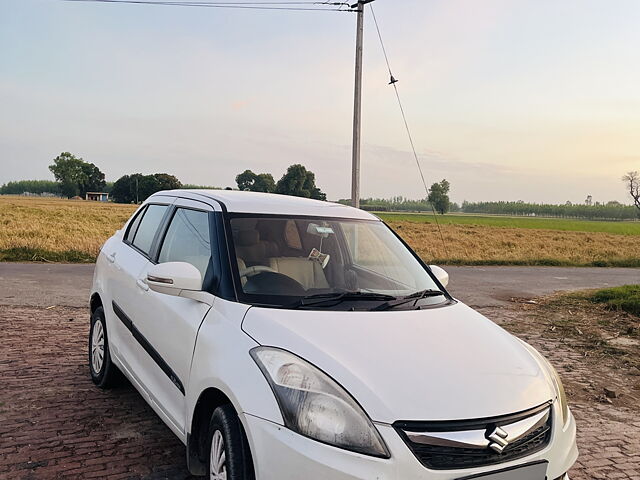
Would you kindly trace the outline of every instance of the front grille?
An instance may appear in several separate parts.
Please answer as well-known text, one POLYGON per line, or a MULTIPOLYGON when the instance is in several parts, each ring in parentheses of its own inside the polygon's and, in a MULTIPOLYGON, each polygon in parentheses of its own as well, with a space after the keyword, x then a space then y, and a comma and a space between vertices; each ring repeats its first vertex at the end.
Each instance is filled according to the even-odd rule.
POLYGON ((436 470, 451 469, 459 469, 489 466, 522 458, 540 451, 549 444, 551 436, 552 417, 548 403, 535 409, 515 415, 481 420, 454 422, 397 422, 393 425, 414 454, 425 467, 436 470), (502 427, 506 429, 519 422, 525 422, 529 419, 540 414, 546 410, 548 414, 530 430, 509 444, 499 453, 490 447, 491 442, 488 438, 497 427, 502 427), (476 445, 466 448, 463 443, 458 445, 434 444, 417 443, 410 438, 411 432, 422 432, 427 435, 441 436, 444 432, 459 434, 475 434, 485 438, 486 445, 476 445))

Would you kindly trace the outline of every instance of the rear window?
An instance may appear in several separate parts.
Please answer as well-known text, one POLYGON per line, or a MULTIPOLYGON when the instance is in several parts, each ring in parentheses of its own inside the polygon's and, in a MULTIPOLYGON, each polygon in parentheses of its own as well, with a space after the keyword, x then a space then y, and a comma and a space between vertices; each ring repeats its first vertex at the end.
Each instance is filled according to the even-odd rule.
POLYGON ((126 242, 131 243, 133 242, 133 239, 146 209, 146 207, 138 213, 130 224, 125 238, 126 242))
POLYGON ((150 254, 152 244, 157 231, 168 208, 166 205, 149 205, 144 213, 136 231, 135 231, 132 243, 137 249, 148 255, 150 254))

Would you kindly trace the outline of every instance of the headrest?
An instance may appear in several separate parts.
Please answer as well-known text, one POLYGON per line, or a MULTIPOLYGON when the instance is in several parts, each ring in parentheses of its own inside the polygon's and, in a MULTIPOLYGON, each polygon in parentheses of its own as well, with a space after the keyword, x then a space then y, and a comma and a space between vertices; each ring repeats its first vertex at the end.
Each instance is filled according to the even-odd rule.
POLYGON ((254 246, 258 244, 260 240, 260 236, 258 230, 240 230, 237 235, 237 240, 238 246, 245 247, 249 247, 254 246))
POLYGON ((233 229, 242 230, 255 230, 259 219, 253 218, 245 218, 241 217, 239 218, 234 218, 232 221, 233 229))

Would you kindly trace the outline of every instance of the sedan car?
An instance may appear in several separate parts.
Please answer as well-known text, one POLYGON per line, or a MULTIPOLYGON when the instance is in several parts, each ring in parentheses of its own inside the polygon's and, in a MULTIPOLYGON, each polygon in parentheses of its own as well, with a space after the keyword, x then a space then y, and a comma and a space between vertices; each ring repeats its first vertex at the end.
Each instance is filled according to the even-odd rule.
POLYGON ((190 473, 215 479, 304 480, 463 480, 568 480, 567 472, 577 458, 576 427, 558 374, 538 352, 447 293, 448 274, 440 268, 426 265, 397 234, 372 214, 346 206, 300 198, 246 192, 181 190, 161 192, 150 197, 121 229, 104 244, 98 257, 90 301, 89 361, 92 380, 105 389, 125 375, 164 422, 185 445, 190 473))

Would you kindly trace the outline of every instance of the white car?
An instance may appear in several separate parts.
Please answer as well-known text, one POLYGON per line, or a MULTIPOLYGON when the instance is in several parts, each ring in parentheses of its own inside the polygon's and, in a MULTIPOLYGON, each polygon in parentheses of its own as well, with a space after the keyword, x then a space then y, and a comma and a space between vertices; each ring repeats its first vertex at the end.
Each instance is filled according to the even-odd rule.
POLYGON ((105 389, 123 373, 186 447, 188 468, 193 474, 232 480, 415 480, 543 480, 568 479, 567 472, 577 458, 576 427, 556 371, 535 350, 451 296, 445 289, 449 278, 442 268, 428 266, 389 228, 374 215, 342 205, 276 195, 226 191, 166 191, 149 197, 122 229, 106 242, 98 256, 90 302, 89 360, 93 382, 105 389))

